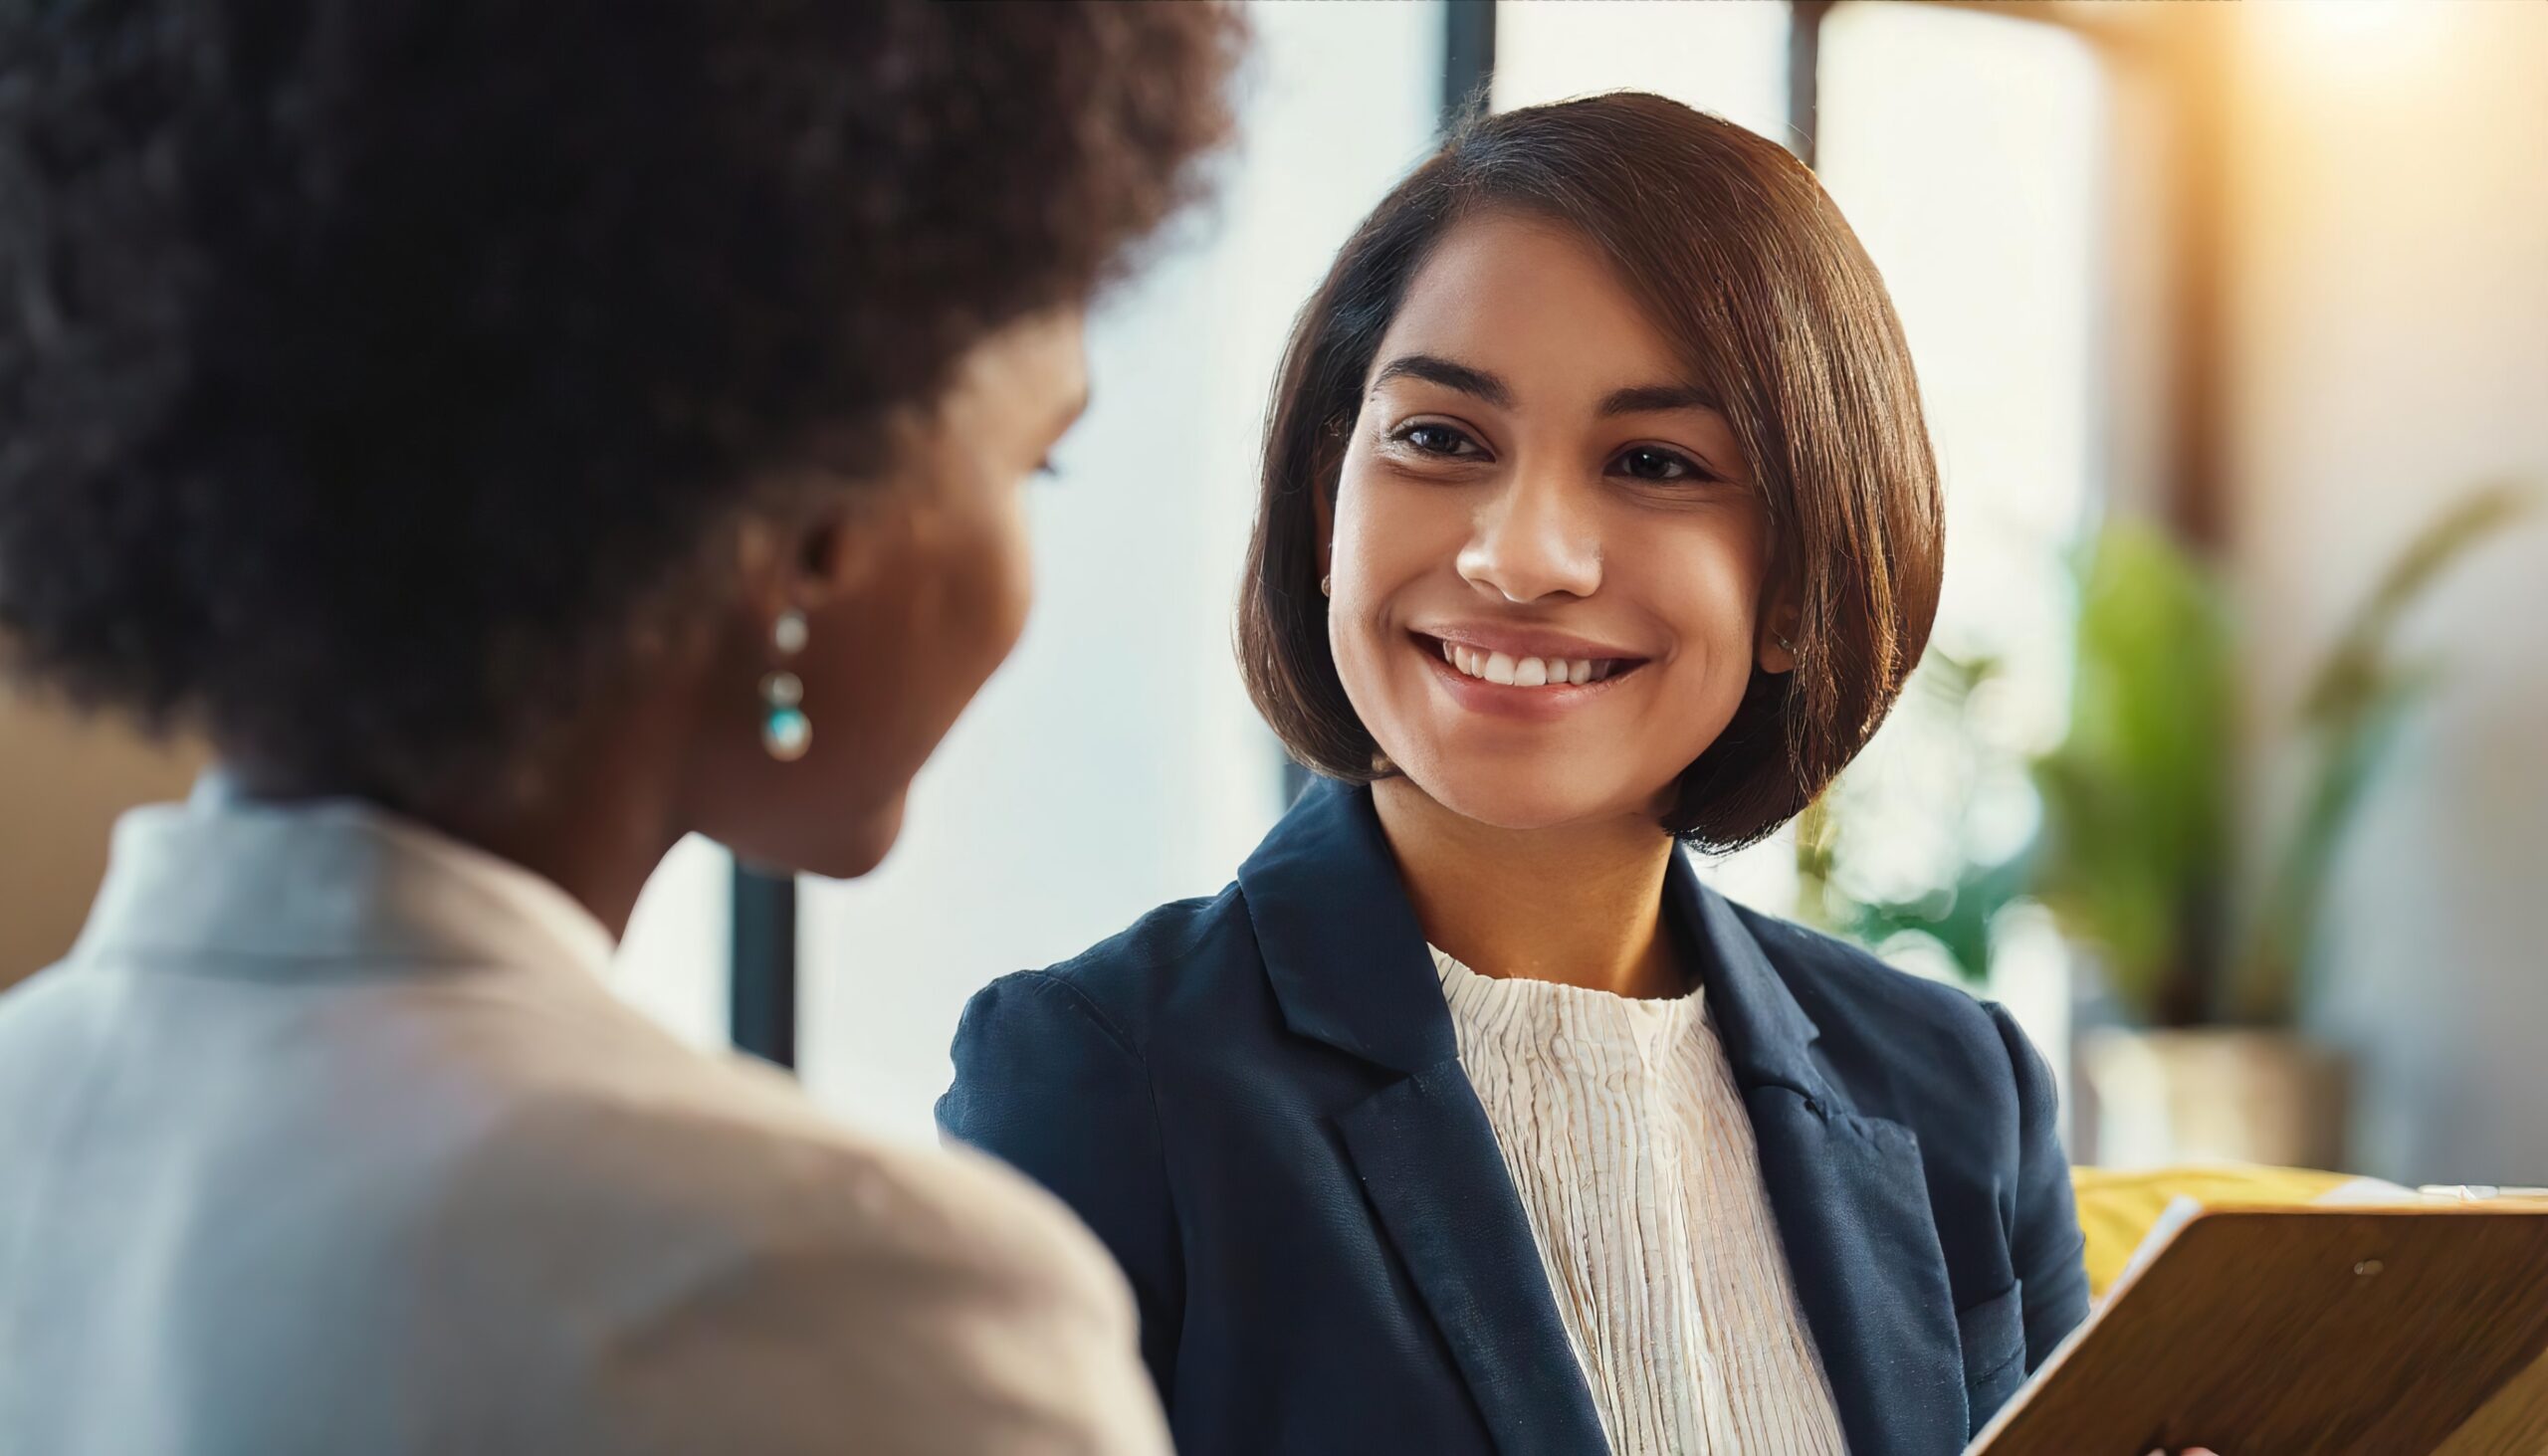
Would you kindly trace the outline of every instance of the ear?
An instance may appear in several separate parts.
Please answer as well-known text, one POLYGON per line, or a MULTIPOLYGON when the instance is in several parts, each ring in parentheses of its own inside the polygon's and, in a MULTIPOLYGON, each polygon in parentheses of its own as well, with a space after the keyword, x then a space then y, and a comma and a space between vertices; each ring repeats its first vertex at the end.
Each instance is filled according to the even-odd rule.
POLYGON ((828 503, 803 513, 780 518, 758 518, 745 521, 739 543, 744 608, 757 624, 766 625, 788 610, 811 613, 856 590, 871 576, 892 545, 880 539, 891 522, 861 499, 828 503))
POLYGON ((1756 643, 1756 661, 1761 671, 1776 676, 1793 672, 1798 664, 1802 614, 1798 591, 1792 574, 1783 572, 1765 591, 1758 619, 1758 639, 1756 643))

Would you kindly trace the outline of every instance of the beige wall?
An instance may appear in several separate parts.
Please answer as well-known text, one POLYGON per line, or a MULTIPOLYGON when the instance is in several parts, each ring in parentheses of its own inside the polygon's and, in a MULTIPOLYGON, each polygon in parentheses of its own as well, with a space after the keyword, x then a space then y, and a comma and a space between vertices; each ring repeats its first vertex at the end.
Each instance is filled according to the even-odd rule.
MULTIPOLYGON (((2230 280, 2232 540, 2246 607, 2259 634, 2249 759, 2263 785, 2279 762, 2262 733, 2287 714, 2302 673, 2391 554, 2457 489, 2508 473, 2548 485, 2548 4, 2476 3, 2246 7, 2238 75, 2230 280)), ((2317 1021, 2362 1056, 2358 1164, 2407 1179, 2548 1182, 2548 519, 2477 556, 2430 602, 2408 635, 2448 664, 2447 688, 2411 733, 2342 868, 2317 1021)))
POLYGON ((79 720, 0 691, 0 986, 5 986, 57 958, 77 935, 105 864, 111 821, 122 809, 141 802, 181 795, 193 774, 193 752, 152 747, 109 723, 79 720))

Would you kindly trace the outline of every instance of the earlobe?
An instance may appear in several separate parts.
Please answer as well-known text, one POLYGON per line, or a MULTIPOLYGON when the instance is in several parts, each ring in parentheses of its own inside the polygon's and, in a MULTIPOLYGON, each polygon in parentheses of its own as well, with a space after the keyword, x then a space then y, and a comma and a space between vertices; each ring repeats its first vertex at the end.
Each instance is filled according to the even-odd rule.
POLYGON ((1761 670, 1772 675, 1785 675, 1795 670, 1805 649, 1801 640, 1801 614, 1793 602, 1782 596, 1762 615, 1759 640, 1756 647, 1756 660, 1761 670))
POLYGON ((899 555, 910 552, 929 526, 914 509, 899 502, 872 497, 841 501, 797 521, 789 534, 782 564, 790 581, 789 600, 809 608, 866 591, 899 555))

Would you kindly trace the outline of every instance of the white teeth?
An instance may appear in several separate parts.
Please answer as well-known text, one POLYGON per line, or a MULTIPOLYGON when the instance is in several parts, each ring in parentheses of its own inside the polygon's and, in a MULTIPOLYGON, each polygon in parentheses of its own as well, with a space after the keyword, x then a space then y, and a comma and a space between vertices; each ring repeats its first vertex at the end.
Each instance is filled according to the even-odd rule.
POLYGON ((1442 656, 1462 674, 1500 685, 1532 688, 1588 684, 1602 681, 1611 676, 1615 665, 1608 660, 1516 658, 1506 654, 1486 652, 1447 642, 1442 644, 1442 656))

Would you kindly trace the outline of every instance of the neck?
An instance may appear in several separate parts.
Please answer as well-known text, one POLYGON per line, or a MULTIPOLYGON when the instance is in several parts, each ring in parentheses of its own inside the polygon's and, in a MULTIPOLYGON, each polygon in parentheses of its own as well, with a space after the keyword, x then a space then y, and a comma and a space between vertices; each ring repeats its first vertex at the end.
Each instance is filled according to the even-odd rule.
POLYGON ((1655 822, 1634 817, 1529 830, 1501 829, 1455 814, 1401 776, 1374 784, 1375 806, 1427 939, 1484 975, 1553 981, 1641 998, 1675 996, 1686 991, 1686 979, 1663 929, 1661 900, 1675 842, 1655 822))
POLYGON ((641 725, 624 718, 575 751, 559 755, 565 766, 543 775, 536 790, 515 797, 412 802, 339 778, 302 773, 237 757, 225 757, 223 767, 249 796, 272 803, 345 797, 372 803, 543 877, 575 900, 617 939, 622 937, 641 890, 681 833, 674 816, 669 785, 649 791, 660 776, 648 767, 662 755, 663 745, 641 725))

